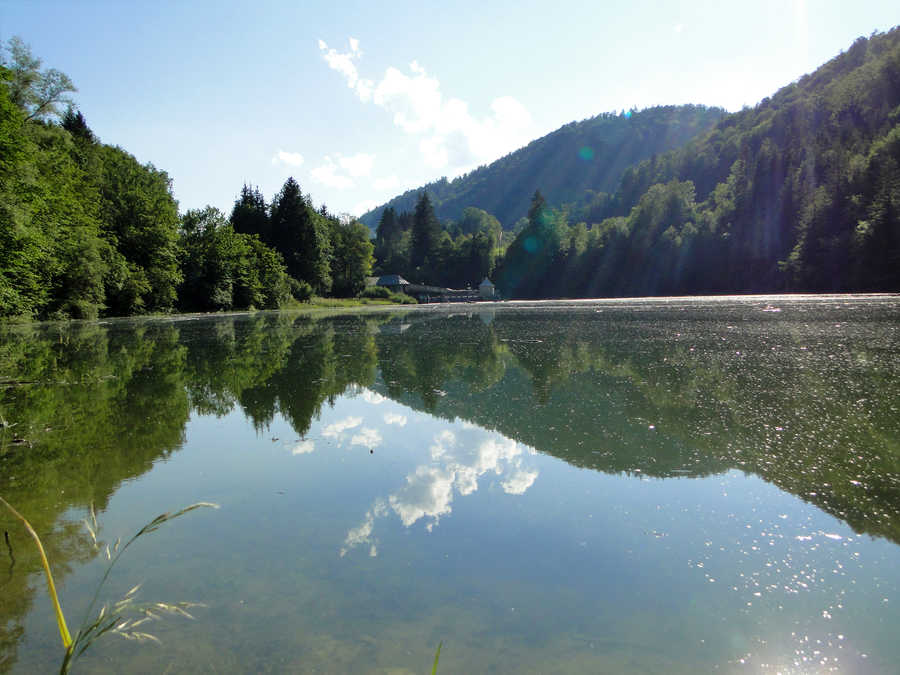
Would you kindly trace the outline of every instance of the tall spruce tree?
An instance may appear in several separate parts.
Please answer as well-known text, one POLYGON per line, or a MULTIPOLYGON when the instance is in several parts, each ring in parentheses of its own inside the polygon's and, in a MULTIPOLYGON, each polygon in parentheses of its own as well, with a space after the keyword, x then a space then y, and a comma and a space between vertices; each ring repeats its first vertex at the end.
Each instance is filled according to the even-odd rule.
POLYGON ((414 214, 412 232, 411 263, 414 268, 421 268, 430 260, 434 258, 440 242, 441 227, 427 193, 423 191, 420 195, 414 214))
POLYGON ((395 211, 393 207, 386 207, 383 212, 376 230, 375 247, 375 256, 377 263, 381 269, 387 271, 388 262, 395 244, 401 234, 398 224, 395 211))
POLYGON ((299 184, 290 176, 274 199, 271 208, 271 243, 284 257, 288 273, 295 279, 309 283, 317 294, 327 294, 331 287, 330 265, 331 247, 326 219, 313 209, 309 199, 302 194, 299 184))
POLYGON ((263 242, 271 245, 270 235, 269 216, 264 197, 257 186, 252 188, 245 183, 242 188, 241 193, 235 201, 230 220, 235 231, 239 233, 258 235, 263 242))
POLYGON ((77 140, 91 144, 97 142, 97 138, 87 124, 83 114, 71 105, 69 105, 66 112, 63 116, 61 125, 65 129, 77 140))

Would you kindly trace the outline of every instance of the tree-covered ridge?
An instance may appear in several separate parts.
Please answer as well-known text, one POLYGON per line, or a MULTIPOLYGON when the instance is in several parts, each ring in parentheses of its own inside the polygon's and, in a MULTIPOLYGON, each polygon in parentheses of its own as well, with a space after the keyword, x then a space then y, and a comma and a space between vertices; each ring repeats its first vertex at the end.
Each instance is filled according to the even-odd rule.
POLYGON ((315 204, 292 177, 268 203, 258 189, 244 185, 229 217, 209 207, 179 215, 168 174, 118 148, 101 143, 75 108, 59 114, 74 86, 60 71, 44 70, 19 39, 8 42, 0 66, 0 317, 59 318, 158 312, 282 307, 288 300, 327 294, 350 297, 362 292, 368 274, 400 274, 415 283, 463 288, 492 277, 505 298, 589 297, 701 294, 730 292, 900 290, 900 29, 857 40, 849 50, 754 107, 735 114, 697 106, 656 108, 573 123, 468 176, 406 194, 378 212, 375 241, 363 223, 340 218, 315 204))
POLYGON ((68 77, 56 69, 41 70, 41 62, 18 37, 0 46, 0 317, 41 318, 83 318, 135 314, 282 307, 291 296, 304 301, 314 293, 352 296, 362 290, 373 260, 368 230, 362 224, 341 220, 322 207, 318 211, 291 177, 269 205, 257 190, 243 189, 230 219, 211 207, 179 214, 169 175, 150 164, 143 165, 123 149, 101 143, 67 95, 76 90, 68 77))
POLYGON ((900 28, 858 40, 847 51, 754 107, 723 118, 710 132, 669 153, 651 158, 627 170, 614 197, 602 195, 578 210, 578 215, 599 226, 597 240, 580 261, 567 260, 572 278, 562 291, 566 295, 640 295, 748 291, 900 290, 900 28))
MULTIPOLYGON (((849 50, 754 107, 726 116, 700 108, 654 109, 626 117, 605 116, 590 121, 595 124, 630 125, 668 113, 711 123, 680 148, 661 154, 650 153, 615 178, 616 189, 579 189, 560 197, 560 179, 570 187, 579 185, 559 157, 544 155, 544 165, 522 178, 513 160, 537 157, 536 149, 578 137, 579 125, 569 126, 461 180, 435 183, 415 195, 409 192, 381 209, 376 232, 376 268, 421 280, 426 269, 433 281, 456 286, 478 282, 483 275, 492 275, 505 298, 596 297, 701 294, 735 292, 900 290, 900 29, 857 40, 849 50), (454 213, 430 252, 431 266, 418 264, 424 257, 413 253, 414 199, 428 198, 436 216, 472 185, 473 176, 492 176, 491 200, 515 191, 529 213, 496 238, 486 223, 476 227, 488 241, 462 238, 470 212, 454 213), (470 266, 459 262, 478 259, 483 249, 482 263, 470 266)), ((609 159, 571 141, 566 157, 602 162, 609 159)), ((501 214, 495 201, 492 209, 473 199, 466 204, 486 207, 483 220, 501 214)))
POLYGON ((820 302, 806 319, 804 306, 769 313, 764 301, 724 302, 719 306, 683 304, 660 321, 660 306, 568 307, 565 321, 544 310, 485 311, 481 316, 447 316, 411 321, 403 332, 381 331, 377 338, 380 375, 377 391, 433 415, 473 422, 581 467, 607 472, 663 477, 701 476, 733 469, 751 472, 849 523, 856 531, 900 541, 900 507, 895 498, 900 485, 900 455, 893 440, 900 431, 892 409, 897 403, 894 334, 882 328, 897 320, 896 302, 881 300, 875 321, 848 320, 847 308, 820 302), (848 344, 847 334, 867 335, 867 339, 848 344))
POLYGON ((583 199, 586 191, 611 193, 615 190, 625 169, 641 160, 680 146, 693 137, 706 131, 726 113, 723 109, 692 105, 680 106, 663 106, 622 113, 604 113, 580 122, 573 122, 490 164, 450 181, 445 178, 406 192, 362 216, 360 220, 374 231, 385 209, 392 208, 397 212, 413 210, 421 192, 427 192, 433 201, 437 216, 442 220, 460 220, 466 207, 475 207, 493 214, 505 229, 510 229, 528 212, 530 195, 539 188, 554 205, 583 199))

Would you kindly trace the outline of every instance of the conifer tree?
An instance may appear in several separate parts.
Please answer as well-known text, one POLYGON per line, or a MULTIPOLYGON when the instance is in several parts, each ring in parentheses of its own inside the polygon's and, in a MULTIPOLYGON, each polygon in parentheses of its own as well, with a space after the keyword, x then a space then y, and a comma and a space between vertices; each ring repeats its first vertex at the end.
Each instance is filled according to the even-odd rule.
POLYGON ((307 282, 319 294, 326 294, 331 288, 330 266, 331 248, 326 219, 313 209, 309 199, 302 194, 299 184, 290 176, 273 201, 271 208, 271 243, 284 257, 288 273, 297 280, 307 282))
POLYGON ((414 214, 412 232, 412 240, 411 263, 414 268, 422 267, 435 256, 440 242, 441 227, 427 193, 423 191, 418 200, 414 214))
POLYGON ((62 127, 68 131, 75 138, 84 142, 92 144, 97 141, 96 137, 93 132, 88 126, 82 113, 74 108, 71 104, 62 118, 62 127))
POLYGON ((376 230, 375 249, 375 256, 378 264, 382 269, 386 269, 386 265, 390 259, 392 250, 401 233, 399 230, 395 211, 393 207, 386 207, 383 212, 376 230))
POLYGON ((262 241, 271 245, 269 226, 269 217, 264 198, 258 187, 251 188, 245 182, 239 196, 235 201, 230 220, 235 231, 239 233, 258 235, 262 241))

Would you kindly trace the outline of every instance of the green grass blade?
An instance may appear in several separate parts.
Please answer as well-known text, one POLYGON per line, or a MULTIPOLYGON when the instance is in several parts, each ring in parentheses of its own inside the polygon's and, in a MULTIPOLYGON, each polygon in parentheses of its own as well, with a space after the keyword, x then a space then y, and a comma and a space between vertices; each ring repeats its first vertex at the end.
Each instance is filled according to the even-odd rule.
POLYGON ((69 650, 73 644, 58 597, 47 557, 39 537, 30 524, 28 520, 0 496, 0 502, 16 517, 23 523, 26 529, 35 542, 38 549, 45 574, 49 590, 54 607, 58 626, 62 642, 65 649, 69 650))
POLYGON ((431 670, 432 675, 436 675, 442 644, 442 640, 438 646, 435 656, 432 671, 431 670))

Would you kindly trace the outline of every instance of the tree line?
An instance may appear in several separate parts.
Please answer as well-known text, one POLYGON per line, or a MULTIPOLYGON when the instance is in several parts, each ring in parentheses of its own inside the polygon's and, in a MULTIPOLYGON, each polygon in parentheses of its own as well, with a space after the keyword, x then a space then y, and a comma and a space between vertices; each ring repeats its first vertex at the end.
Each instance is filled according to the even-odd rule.
POLYGON ((379 221, 374 242, 375 270, 383 274, 400 274, 412 281, 460 288, 478 283, 493 272, 501 249, 503 229, 495 217, 481 209, 470 207, 465 209, 459 222, 440 223, 428 192, 422 191, 412 212, 406 211, 398 213, 391 206, 384 210, 379 221))
POLYGON ((150 164, 143 165, 123 149, 101 143, 67 97, 76 88, 63 73, 42 66, 18 37, 7 42, 0 65, 0 316, 41 318, 88 317, 156 312, 278 307, 316 295, 359 295, 369 274, 400 274, 414 282, 461 288, 492 277, 505 298, 587 297, 795 291, 900 291, 900 28, 857 40, 849 50, 755 106, 730 115, 700 107, 661 108, 619 115, 607 114, 563 129, 445 188, 409 193, 381 210, 373 240, 365 225, 317 208, 292 177, 268 202, 256 187, 244 184, 229 215, 210 207, 179 214, 169 175, 150 164), (483 207, 489 202, 503 213, 516 213, 528 183, 547 184, 549 198, 535 188, 526 215, 510 223, 483 207), (599 173, 605 148, 639 163, 599 173), (439 207, 471 198, 470 206, 441 221, 439 207), (656 135, 683 145, 662 153, 656 135), (597 131, 596 147, 581 144, 597 131), (504 199, 485 202, 481 197, 503 193, 504 199))
POLYGON ((46 318, 79 318, 159 312, 283 307, 292 297, 306 301, 314 294, 354 295, 362 289, 372 264, 372 246, 366 226, 331 215, 324 206, 317 210, 291 177, 268 205, 258 190, 244 186, 229 217, 212 207, 179 213, 168 174, 150 164, 142 164, 122 148, 101 143, 70 99, 76 87, 63 72, 43 67, 24 42, 15 36, 0 48, 0 317, 46 318))
MULTIPOLYGON (((858 39, 849 50, 754 107, 724 117, 681 148, 651 156, 625 169, 614 192, 590 188, 569 203, 545 197, 541 190, 534 190, 527 216, 501 229, 499 243, 480 269, 457 274, 464 241, 452 239, 457 224, 448 220, 442 233, 428 235, 425 240, 443 242, 426 248, 442 279, 474 281, 489 269, 504 297, 535 298, 633 296, 755 292, 900 291, 900 27, 885 33, 858 39)), ((419 266, 422 259, 413 246, 422 197, 413 214, 396 214, 390 205, 382 211, 376 242, 376 266, 414 275, 434 265, 419 266)), ((553 168, 545 165, 543 178, 553 185, 553 168)))

